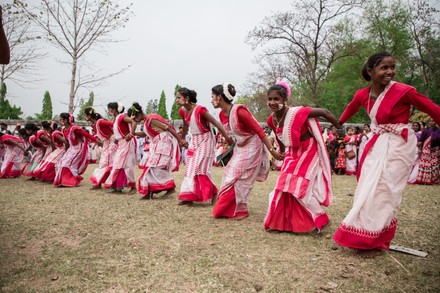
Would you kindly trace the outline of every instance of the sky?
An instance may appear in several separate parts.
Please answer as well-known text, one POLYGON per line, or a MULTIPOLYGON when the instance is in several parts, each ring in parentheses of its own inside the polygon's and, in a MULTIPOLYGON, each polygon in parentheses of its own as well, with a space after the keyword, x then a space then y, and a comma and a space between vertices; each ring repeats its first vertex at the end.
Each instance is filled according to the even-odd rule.
MULTIPOLYGON (((187 0, 183 1, 171 0, 135 0, 131 1, 121 0, 120 5, 133 3, 132 10, 134 15, 124 29, 115 32, 110 36, 122 42, 108 44, 103 50, 88 52, 86 58, 106 73, 116 72, 130 64, 130 68, 121 74, 111 78, 102 86, 81 91, 76 97, 87 99, 91 89, 96 97, 94 105, 103 115, 106 103, 117 101, 128 107, 135 101, 145 107, 149 99, 159 99, 163 89, 167 98, 167 109, 169 115, 174 98, 174 89, 176 84, 195 90, 198 94, 198 103, 207 107, 210 112, 217 115, 210 103, 211 87, 226 82, 233 84, 239 94, 249 75, 259 69, 254 61, 258 53, 245 43, 246 35, 265 18, 278 11, 288 10, 292 8, 293 0, 278 0, 274 1, 262 0, 187 0)), ((68 111, 70 68, 59 60, 68 60, 66 55, 48 44, 44 47, 49 56, 41 61, 39 74, 43 81, 36 84, 29 84, 24 88, 11 82, 8 83, 8 98, 10 102, 22 108, 24 117, 41 112, 43 96, 46 90, 50 92, 54 114, 68 111)), ((26 2, 38 2, 34 0, 26 2)))

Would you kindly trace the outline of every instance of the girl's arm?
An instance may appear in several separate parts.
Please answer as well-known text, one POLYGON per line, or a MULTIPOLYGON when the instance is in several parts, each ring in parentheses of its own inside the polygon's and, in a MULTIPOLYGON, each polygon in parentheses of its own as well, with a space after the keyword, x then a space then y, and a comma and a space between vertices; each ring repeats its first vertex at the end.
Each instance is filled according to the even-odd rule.
POLYGON ((202 116, 210 123, 214 125, 220 132, 226 140, 226 142, 229 144, 227 145, 232 145, 234 142, 223 127, 222 124, 215 119, 207 112, 205 112, 202 116))
POLYGON ((18 147, 22 150, 23 150, 25 156, 29 155, 28 154, 28 149, 27 151, 22 143, 12 139, 8 141, 10 142, 10 143, 18 147))
POLYGON ((333 125, 337 128, 341 130, 342 126, 335 116, 327 109, 321 108, 312 108, 310 113, 308 117, 311 118, 323 117, 333 125))
POLYGON ((40 137, 40 141, 41 140, 45 142, 51 146, 52 150, 54 150, 56 148, 53 142, 49 137, 45 135, 41 135, 40 137))
POLYGON ((156 127, 164 131, 168 131, 170 133, 176 138, 179 143, 180 146, 184 146, 187 147, 188 145, 186 141, 184 139, 180 138, 176 131, 172 128, 158 120, 153 118, 153 120, 152 118, 150 124, 152 127, 156 127))

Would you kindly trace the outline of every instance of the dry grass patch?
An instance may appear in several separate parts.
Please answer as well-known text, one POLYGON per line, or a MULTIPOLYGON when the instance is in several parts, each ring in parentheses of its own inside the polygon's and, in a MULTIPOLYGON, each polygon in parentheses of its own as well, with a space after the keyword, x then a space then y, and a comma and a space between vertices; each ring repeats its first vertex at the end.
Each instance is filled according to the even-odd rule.
MULTIPOLYGON (((290 291, 307 292, 331 291, 349 292, 435 292, 440 290, 439 242, 439 186, 408 186, 399 213, 399 223, 394 243, 429 252, 427 259, 389 251, 374 259, 362 259, 350 251, 336 247, 330 237, 350 208, 353 197, 346 195, 354 192, 356 178, 348 176, 334 176, 334 204, 327 209, 333 224, 323 233, 302 235, 263 231, 263 220, 267 210, 268 194, 274 186, 277 172, 271 172, 268 181, 256 184, 251 196, 251 216, 241 221, 221 220, 212 218, 212 206, 203 203, 190 206, 177 206, 176 194, 170 198, 140 201, 138 196, 108 194, 106 190, 90 191, 91 184, 86 180, 78 188, 56 188, 40 182, 30 182, 22 178, 1 181, 0 202, 0 289, 6 292, 39 291, 170 292, 286 292, 290 291)), ((215 181, 220 184, 222 168, 213 168, 215 181)), ((174 176, 179 187, 183 176, 183 169, 174 176)), ((88 178, 95 165, 91 165, 84 177, 88 178)))

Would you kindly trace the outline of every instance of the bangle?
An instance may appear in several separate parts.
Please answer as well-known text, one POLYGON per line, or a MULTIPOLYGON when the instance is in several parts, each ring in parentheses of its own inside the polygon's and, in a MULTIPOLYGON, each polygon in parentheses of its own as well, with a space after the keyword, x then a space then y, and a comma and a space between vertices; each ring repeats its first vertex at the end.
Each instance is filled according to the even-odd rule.
POLYGON ((270 148, 269 151, 270 152, 274 151, 274 148, 270 148))

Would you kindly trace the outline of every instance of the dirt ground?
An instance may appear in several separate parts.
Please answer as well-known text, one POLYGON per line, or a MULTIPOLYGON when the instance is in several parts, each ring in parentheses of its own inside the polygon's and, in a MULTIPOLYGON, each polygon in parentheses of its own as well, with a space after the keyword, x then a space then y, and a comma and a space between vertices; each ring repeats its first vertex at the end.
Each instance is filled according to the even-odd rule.
MULTIPOLYGON (((62 291, 87 292, 440 292, 439 210, 440 186, 407 186, 398 215, 399 222, 394 243, 430 253, 426 258, 390 251, 372 259, 361 258, 350 250, 337 247, 331 238, 338 225, 350 209, 356 184, 355 176, 334 176, 334 203, 327 210, 333 223, 321 233, 302 234, 267 232, 263 229, 263 221, 267 210, 268 194, 273 187, 278 173, 273 170, 266 182, 255 184, 250 199, 251 216, 241 221, 212 218, 212 206, 208 204, 195 204, 191 206, 177 206, 177 193, 170 197, 139 201, 140 195, 109 194, 107 190, 90 191, 91 183, 87 180, 96 165, 90 165, 81 186, 76 188, 57 188, 42 182, 28 181, 24 178, 0 180, 0 291, 5 292, 57 292, 62 291)), ((220 185, 222 168, 213 168, 215 182, 220 185)), ((173 175, 179 188, 184 172, 182 168, 173 175)))

